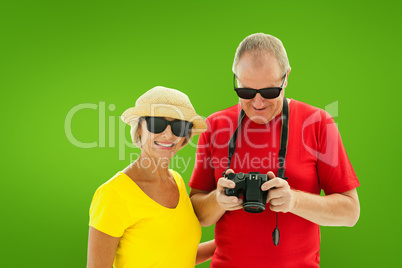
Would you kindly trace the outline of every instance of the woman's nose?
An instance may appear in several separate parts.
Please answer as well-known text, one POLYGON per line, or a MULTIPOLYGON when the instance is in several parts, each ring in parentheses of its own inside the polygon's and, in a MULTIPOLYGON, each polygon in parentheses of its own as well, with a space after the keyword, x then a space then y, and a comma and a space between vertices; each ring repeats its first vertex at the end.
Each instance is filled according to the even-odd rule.
POLYGON ((171 127, 169 124, 163 132, 162 135, 167 138, 171 138, 173 135, 171 128, 171 127))

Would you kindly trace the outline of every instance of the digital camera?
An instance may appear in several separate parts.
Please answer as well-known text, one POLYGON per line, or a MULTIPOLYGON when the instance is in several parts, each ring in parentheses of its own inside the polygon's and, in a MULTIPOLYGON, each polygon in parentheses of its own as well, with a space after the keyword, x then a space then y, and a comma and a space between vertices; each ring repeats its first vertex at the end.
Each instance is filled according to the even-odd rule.
POLYGON ((234 196, 239 197, 243 196, 243 208, 246 212, 255 213, 259 213, 265 210, 265 208, 268 191, 262 191, 261 188, 262 184, 268 181, 268 178, 266 174, 261 174, 258 172, 251 172, 247 174, 241 173, 235 174, 234 172, 224 176, 228 179, 235 182, 235 186, 233 189, 229 188, 225 188, 225 194, 228 196, 234 196))

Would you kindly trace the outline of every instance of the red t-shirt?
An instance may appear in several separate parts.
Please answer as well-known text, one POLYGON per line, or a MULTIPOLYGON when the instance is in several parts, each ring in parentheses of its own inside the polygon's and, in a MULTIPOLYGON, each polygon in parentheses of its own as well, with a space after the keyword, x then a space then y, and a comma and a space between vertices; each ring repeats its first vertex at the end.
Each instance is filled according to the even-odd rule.
MULTIPOLYGON (((276 213, 272 212, 267 204, 266 210, 261 213, 248 213, 241 209, 234 211, 227 211, 215 225, 215 240, 217 247, 211 263, 211 267, 254 267, 319 267, 320 233, 318 225, 291 213, 279 213, 280 242, 278 246, 273 245, 272 233, 276 225, 276 213)), ((342 143, 339 132, 333 119, 327 112, 298 101, 291 100, 289 107, 289 134, 285 168, 285 176, 291 188, 317 194, 323 189, 326 195, 334 193, 341 193, 358 187, 359 183, 342 143)), ((217 182, 227 168, 228 156, 228 143, 237 126, 240 105, 236 105, 215 113, 207 118, 208 130, 199 137, 195 167, 189 184, 191 188, 207 191, 215 190, 217 182)), ((265 174, 270 170, 277 174, 281 127, 281 114, 266 124, 256 124, 245 115, 237 138, 236 149, 230 167, 236 173, 259 172, 265 174)))

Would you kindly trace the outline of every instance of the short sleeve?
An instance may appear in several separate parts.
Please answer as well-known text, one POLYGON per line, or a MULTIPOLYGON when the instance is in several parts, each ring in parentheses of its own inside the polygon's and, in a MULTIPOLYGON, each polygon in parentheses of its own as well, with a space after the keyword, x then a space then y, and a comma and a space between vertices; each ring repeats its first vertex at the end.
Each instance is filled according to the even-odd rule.
POLYGON ((340 136, 337 126, 332 117, 328 113, 323 112, 324 119, 321 121, 326 123, 321 125, 318 144, 319 148, 319 152, 317 158, 317 170, 321 187, 324 190, 325 194, 340 193, 353 189, 359 186, 360 184, 348 157, 340 136))
POLYGON ((121 237, 128 226, 129 218, 127 207, 124 201, 114 189, 108 184, 104 184, 98 188, 94 195, 90 208, 90 220, 89 225, 94 228, 111 236, 116 237, 121 237))
POLYGON ((213 166, 211 162, 210 139, 211 127, 209 126, 207 131, 201 134, 199 138, 197 148, 196 159, 194 169, 191 178, 188 185, 192 188, 205 191, 211 191, 215 189, 216 185, 213 166))

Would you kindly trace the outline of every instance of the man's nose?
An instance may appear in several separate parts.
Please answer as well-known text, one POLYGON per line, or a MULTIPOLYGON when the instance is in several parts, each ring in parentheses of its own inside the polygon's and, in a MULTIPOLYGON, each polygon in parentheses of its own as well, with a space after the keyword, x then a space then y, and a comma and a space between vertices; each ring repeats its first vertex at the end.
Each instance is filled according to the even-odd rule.
POLYGON ((256 96, 252 99, 252 103, 254 107, 254 108, 259 109, 263 108, 264 106, 265 99, 260 95, 258 91, 257 92, 256 96))

